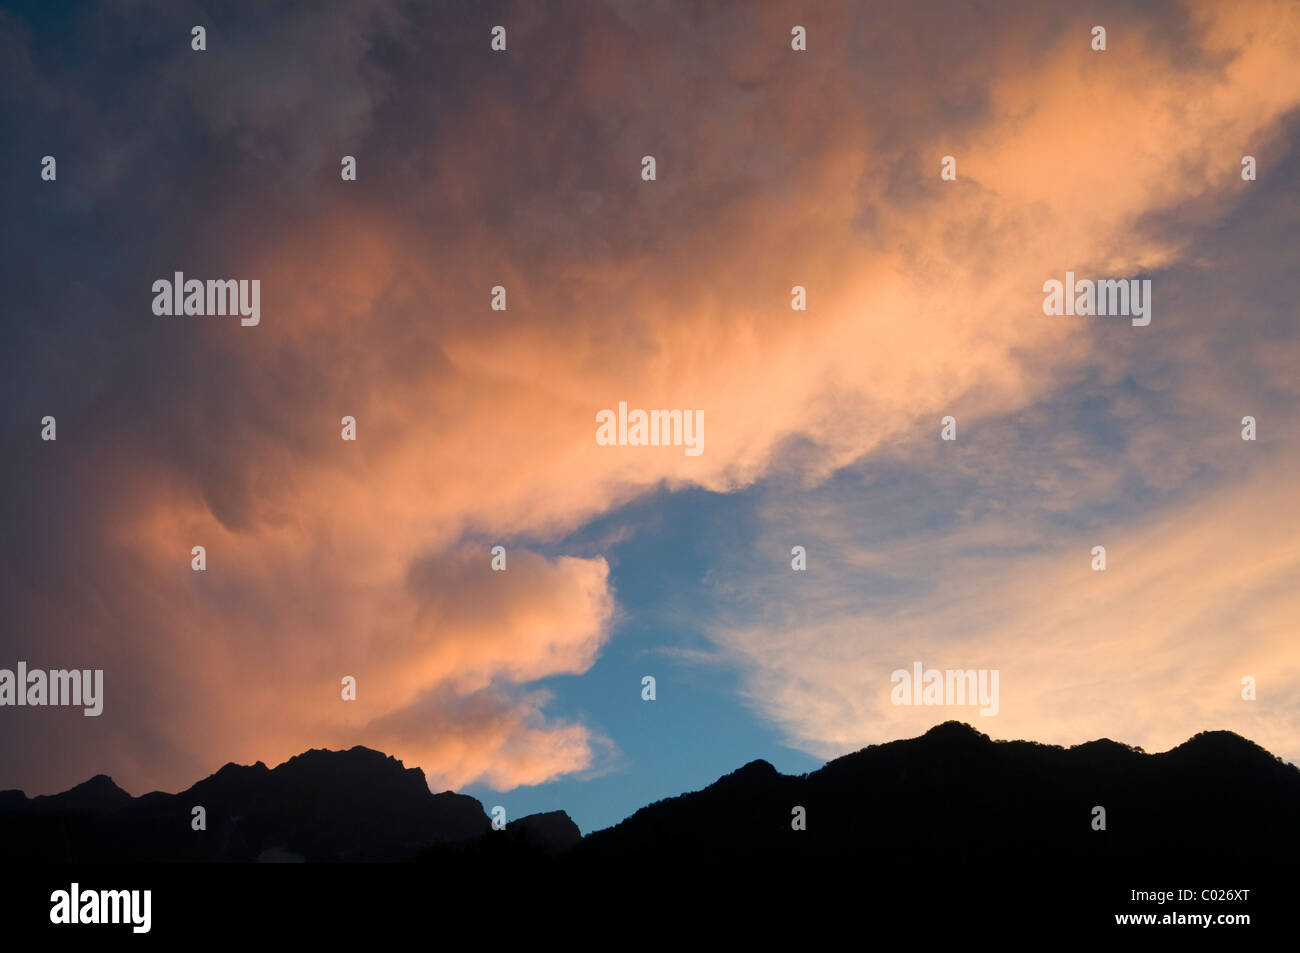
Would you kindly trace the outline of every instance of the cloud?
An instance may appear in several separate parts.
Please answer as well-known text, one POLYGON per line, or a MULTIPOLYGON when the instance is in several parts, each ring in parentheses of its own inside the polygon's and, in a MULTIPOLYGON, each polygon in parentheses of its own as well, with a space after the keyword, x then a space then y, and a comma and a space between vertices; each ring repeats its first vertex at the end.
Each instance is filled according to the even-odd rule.
MULTIPOLYGON (((733 568, 725 582, 758 594, 746 600, 729 591, 726 605, 744 608, 720 618, 710 634, 727 657, 747 672, 746 693, 753 706, 782 727, 792 745, 827 758, 881 740, 909 737, 953 716, 969 720, 991 736, 1070 744, 1105 736, 1161 751, 1208 727, 1234 730, 1291 759, 1300 757, 1294 738, 1300 719, 1300 657, 1292 635, 1300 603, 1295 583, 1300 571, 1300 511, 1284 481, 1271 472, 1141 520, 1090 531, 1048 536, 1020 523, 1017 509, 937 533, 910 533, 900 546, 865 514, 890 498, 877 491, 794 515, 775 506, 759 549, 773 556, 765 574, 752 564, 733 568), (975 709, 892 706, 889 674, 919 661, 928 668, 1000 670, 1000 712, 982 717, 975 709), (809 570, 796 575, 780 559, 781 545, 789 539, 808 546, 809 570), (1260 699, 1251 703, 1240 696, 1243 676, 1256 678, 1260 699), (1091 546, 1106 545, 1107 571, 1091 570, 1091 546), (854 535, 837 530, 843 523, 858 528, 854 535)), ((920 504, 903 492, 903 513, 882 520, 887 525, 908 526, 920 504)))
MULTIPOLYGON (((627 5, 502 8, 519 16, 507 55, 488 55, 489 12, 387 2, 294 16, 233 5, 211 24, 207 54, 188 50, 188 11, 124 17, 92 12, 71 31, 5 26, 4 47, 25 52, 5 117, 24 153, 61 152, 58 188, 3 184, 6 207, 32 231, 5 247, 22 322, 0 376, 12 470, 5 476, 4 604, 17 606, 3 640, 7 654, 107 669, 106 715, 94 726, 22 715, 35 747, 4 742, 15 780, 40 790, 82 779, 90 752, 127 786, 177 784, 225 759, 268 760, 371 733, 411 749, 430 777, 526 784, 591 767, 603 743, 596 729, 548 715, 536 679, 586 672, 611 633, 615 608, 605 559, 534 556, 534 551, 639 496, 690 486, 735 493, 788 470, 807 488, 873 452, 914 453, 914 434, 954 411, 966 428, 1026 413, 1121 350, 1173 339, 1163 284, 1149 336, 1126 327, 1120 344, 1082 322, 1043 317, 1039 287, 1068 268, 1123 274, 1173 268, 1191 253, 1169 218, 1194 203, 1198 228, 1213 229, 1249 198, 1235 177, 1240 151, 1278 149, 1297 101, 1295 11, 1282 5, 1190 6, 1167 37, 1155 13, 1121 10, 1105 57, 1087 49, 1087 21, 1026 8, 1025 18, 932 21, 898 6, 874 16, 819 11, 807 56, 787 56, 792 7, 717 4, 683 21, 627 5), (252 330, 215 318, 159 319, 148 313, 150 282, 179 268, 193 276, 261 279, 263 324, 252 330), (595 445, 595 412, 624 400, 639 407, 702 408, 707 419, 705 454, 595 445), (509 545, 511 570, 489 575, 485 539, 509 545), (343 714, 336 687, 342 673, 359 677, 358 701, 343 714), (57 413, 58 444, 38 445, 32 422, 57 413), (932 39, 946 55, 943 71, 912 51, 932 39), (938 158, 958 155, 959 181, 940 182, 938 158), (341 155, 358 156, 358 182, 338 179, 341 155), (659 181, 639 180, 641 155, 659 158, 659 181), (188 552, 207 545, 209 571, 191 573, 188 552), (809 311, 789 310, 794 284, 808 288, 809 311), (338 439, 343 414, 358 419, 356 443, 338 439), (487 306, 495 284, 508 287, 508 311, 487 306)), ((1095 448, 1059 435, 1052 445, 1070 473, 1007 478, 1059 512, 1118 488, 1088 461, 1095 448)), ((779 705, 768 711, 820 745, 844 740, 812 729, 837 712, 835 665, 802 670, 806 716, 779 705)), ((1168 453, 1150 429, 1128 448, 1153 480, 1168 453)), ((762 636, 795 653, 800 619, 786 614, 787 631, 762 636)), ((1152 368, 1148 392, 1177 372, 1152 368)))
POLYGON ((390 750, 402 750, 431 768, 430 787, 456 789, 473 782, 482 781, 499 790, 543 783, 563 775, 584 772, 613 750, 609 741, 581 725, 547 719, 542 711, 549 698, 546 693, 508 694, 492 688, 470 694, 431 692, 407 707, 369 723, 357 735, 390 750))

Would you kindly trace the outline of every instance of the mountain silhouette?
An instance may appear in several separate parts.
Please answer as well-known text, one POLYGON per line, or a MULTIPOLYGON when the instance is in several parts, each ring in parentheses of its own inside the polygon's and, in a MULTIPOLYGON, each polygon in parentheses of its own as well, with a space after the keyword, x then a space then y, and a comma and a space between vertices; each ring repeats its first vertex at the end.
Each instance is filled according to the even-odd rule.
POLYGON ((1042 865, 1104 866, 1118 863, 1283 864, 1300 854, 1300 771, 1244 738, 1226 731, 1203 732, 1167 752, 1152 754, 1105 738, 1068 748, 1023 741, 994 741, 967 725, 948 721, 917 738, 870 746, 803 776, 782 775, 767 761, 754 760, 701 790, 649 804, 613 827, 584 836, 564 811, 519 817, 497 832, 477 799, 452 792, 432 793, 422 772, 372 749, 309 750, 276 767, 228 765, 179 794, 151 793, 133 799, 103 774, 58 795, 29 798, 17 791, 0 791, 0 837, 11 862, 196 861, 418 861, 449 864, 560 864, 593 871, 626 862, 643 868, 776 867, 868 857, 900 868, 954 855, 1021 869, 1042 865), (206 811, 206 831, 191 829, 195 806, 206 811), (1105 810, 1105 830, 1095 829, 1096 807, 1105 810), (791 824, 802 813, 804 830, 791 824))
POLYGON ((29 799, 7 792, 0 793, 0 833, 10 841, 12 859, 44 862, 83 861, 240 861, 300 859, 310 861, 389 861, 405 859, 434 844, 474 840, 490 830, 490 823, 477 799, 451 792, 431 793, 423 773, 379 752, 359 746, 346 751, 310 750, 271 770, 261 762, 248 766, 229 764, 179 794, 150 793, 134 799, 102 775, 59 795, 29 799), (206 831, 192 830, 193 810, 198 805, 206 812, 206 831))
POLYGON ((614 827, 588 835, 577 849, 606 859, 632 853, 650 862, 672 858, 702 863, 721 856, 750 863, 845 858, 869 852, 908 867, 959 852, 1009 866, 1135 862, 1171 864, 1282 863, 1300 851, 1300 771, 1232 732, 1206 732, 1165 753, 1152 754, 1105 739, 1067 748, 1022 741, 994 741, 964 723, 947 722, 914 739, 867 747, 801 777, 784 776, 759 760, 699 791, 646 806, 614 827), (805 809, 806 831, 791 830, 795 807, 805 809), (1096 807, 1105 809, 1105 830, 1093 829, 1096 807))

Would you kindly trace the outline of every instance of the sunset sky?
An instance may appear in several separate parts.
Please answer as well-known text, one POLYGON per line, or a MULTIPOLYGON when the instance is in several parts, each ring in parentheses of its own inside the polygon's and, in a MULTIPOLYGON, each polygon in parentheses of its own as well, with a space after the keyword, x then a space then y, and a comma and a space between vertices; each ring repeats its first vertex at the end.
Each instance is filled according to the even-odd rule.
POLYGON ((105 709, 0 708, 0 787, 49 794, 104 772, 133 794, 183 788, 228 762, 277 764, 306 748, 368 745, 510 814, 564 808, 586 832, 762 757, 788 773, 958 717, 992 736, 1072 745, 1101 736, 1161 751, 1204 729, 1232 729, 1291 761, 1300 760, 1300 321, 1300 3, 1234 3, 414 2, 363 0, 317 5, 230 3, 9 4, 0 14, 0 193, 5 336, 0 353, 0 667, 104 669, 105 709), (914 664, 1000 671, 1000 711, 891 705, 890 672, 914 664), (261 281, 261 321, 153 314, 151 284, 174 274, 261 281), (1043 314, 1043 283, 1066 275, 1152 281, 1152 320, 1043 314), (597 445, 595 414, 618 405, 703 411, 703 449, 597 445), (506 546, 508 571, 491 572, 489 548, 506 546), (342 676, 357 678, 357 701, 340 699, 342 676), (192 546, 206 546, 207 571, 191 570, 192 546), (356 442, 339 438, 343 415, 356 417, 356 442), (791 571, 794 545, 807 548, 807 572, 791 571), (807 288, 807 311, 791 310, 792 286, 807 288), (357 181, 341 180, 342 156, 356 157, 357 181), (496 24, 507 27, 507 51, 489 48, 496 24), (657 700, 641 700, 642 676, 657 678, 657 700), (807 51, 791 50, 793 26, 807 28, 807 51), (942 156, 956 157, 956 181, 940 179, 942 156), (1090 48, 1093 25, 1107 28, 1107 50, 1090 48), (206 26, 206 51, 191 49, 192 26, 206 26), (489 307, 495 285, 507 288, 508 310, 489 307), (957 418, 957 440, 940 440, 945 415, 957 418), (1242 677, 1257 679, 1258 700, 1241 699, 1242 677))

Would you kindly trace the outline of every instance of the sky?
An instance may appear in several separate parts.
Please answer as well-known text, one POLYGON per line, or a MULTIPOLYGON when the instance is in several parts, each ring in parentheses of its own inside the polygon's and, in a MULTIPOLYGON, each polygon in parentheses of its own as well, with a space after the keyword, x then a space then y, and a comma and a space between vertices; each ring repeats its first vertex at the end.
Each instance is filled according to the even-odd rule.
POLYGON ((228 762, 277 764, 305 749, 366 744, 423 769, 433 790, 460 789, 513 816, 564 808, 586 833, 762 757, 790 774, 957 717, 991 736, 1069 745, 1102 737, 1164 751, 1202 730, 1232 729, 1291 761, 1300 760, 1300 512, 1296 491, 1300 273, 1300 6, 1290 2, 917 3, 667 2, 442 3, 361 0, 346 4, 169 3, 9 4, 0 11, 0 185, 4 342, 0 350, 0 667, 103 669, 103 715, 56 707, 0 708, 0 787, 50 794, 104 772, 133 794, 183 788, 228 762), (155 315, 153 283, 180 271, 190 278, 259 280, 260 318, 155 315), (1150 321, 1044 312, 1044 282, 1065 277, 1150 280, 1150 321), (894 705, 891 672, 924 667, 999 671, 999 708, 894 705), (702 413, 702 451, 599 443, 597 413, 620 405, 702 413))

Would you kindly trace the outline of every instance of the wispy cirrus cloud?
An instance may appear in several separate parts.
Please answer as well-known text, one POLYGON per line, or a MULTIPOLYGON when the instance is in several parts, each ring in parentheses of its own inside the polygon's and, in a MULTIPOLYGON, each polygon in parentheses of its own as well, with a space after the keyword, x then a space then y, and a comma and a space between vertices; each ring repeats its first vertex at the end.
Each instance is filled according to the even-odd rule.
MULTIPOLYGON (((897 453, 914 468, 946 468, 916 441, 944 413, 958 413, 964 442, 978 425, 1006 427, 1090 374, 1120 414, 1198 405, 1185 363, 1129 361, 1152 349, 1202 362, 1219 352, 1214 334, 1188 334, 1177 288, 1160 283, 1150 334, 1043 317, 1038 287, 1067 268, 1159 273, 1233 253, 1186 236, 1210 233, 1251 198, 1235 173, 1241 152, 1256 151, 1266 167, 1287 145, 1300 87, 1280 66, 1300 53, 1295 9, 1284 5, 1113 7, 1110 51, 1091 53, 1086 19, 1030 7, 996 16, 818 9, 808 56, 786 57, 792 6, 708 5, 683 20, 631 5, 452 7, 383 3, 306 15, 224 8, 202 59, 187 48, 188 18, 147 6, 147 18, 90 11, 65 41, 117 38, 80 63, 7 18, 3 42, 27 63, 5 105, 22 150, 61 152, 58 190, 2 185, 30 235, 8 245, 23 325, 3 366, 9 538, 3 545, 7 653, 106 668, 110 696, 95 728, 23 716, 24 745, 6 744, 15 783, 45 789, 82 779, 88 751, 128 786, 181 784, 219 760, 279 758, 308 745, 384 744, 447 783, 531 784, 592 766, 607 745, 597 727, 550 715, 537 679, 587 672, 612 633, 616 603, 605 560, 530 553, 637 497, 689 485, 733 493, 779 477, 813 488, 869 454, 897 453), (192 275, 246 275, 263 281, 262 325, 255 329, 148 315, 149 282, 180 267, 192 275), (623 399, 635 406, 703 408, 707 452, 596 446, 594 413, 623 399), (488 26, 509 17, 512 51, 489 57, 488 26), (58 444, 37 445, 30 421, 58 414, 58 444), (509 543, 509 572, 489 573, 486 539, 509 543), (209 547, 209 571, 191 574, 187 553, 196 542, 209 547), (341 674, 361 679, 354 708, 336 698, 341 674), (958 182, 938 180, 939 156, 958 156, 958 182), (341 155, 358 156, 358 182, 338 180, 341 155), (658 156, 659 180, 639 181, 641 155, 658 156), (339 440, 341 415, 357 416, 359 441, 339 440), (489 288, 507 286, 509 310, 489 310, 489 288), (792 285, 808 288, 809 311, 789 310, 792 285), (942 50, 944 70, 908 50, 942 50), (1141 389, 1113 393, 1127 367, 1141 389), (131 95, 110 99, 107 75, 131 95)), ((1094 462, 1099 436, 1050 438, 1065 473, 997 468, 1001 483, 972 501, 936 558, 929 524, 951 518, 915 500, 892 534, 917 567, 908 602, 839 589, 759 630, 720 624, 717 633, 774 700, 761 709, 819 752, 847 743, 881 718, 844 678, 855 620, 873 617, 896 646, 921 638, 921 625, 983 611, 1017 624, 980 650, 992 657, 1030 648, 1029 627, 1060 621, 1004 591, 1021 557, 1059 577, 1067 558, 980 514, 1026 492, 1044 512, 1077 516, 1123 488, 1094 462), (980 580, 961 607, 930 607, 922 584, 956 558, 980 580), (811 636, 827 652, 822 666, 792 664, 811 636)), ((1180 458, 1157 426, 1128 432, 1120 457, 1155 487, 1161 473, 1196 476, 1205 459, 1180 458)), ((1261 362, 1282 395, 1293 337, 1262 353, 1240 341, 1227 381, 1261 362)), ((839 506, 808 526, 873 526, 873 514, 839 506)), ((1026 654, 1020 682, 1047 691, 1059 670, 1026 654)), ((1164 657, 1152 620, 1143 664, 1164 657)), ((1228 546, 1210 520, 1194 542, 1228 546)), ((1040 513, 1022 513, 1042 533, 1057 524, 1040 513)), ((747 604, 740 578, 723 596, 747 604)))

